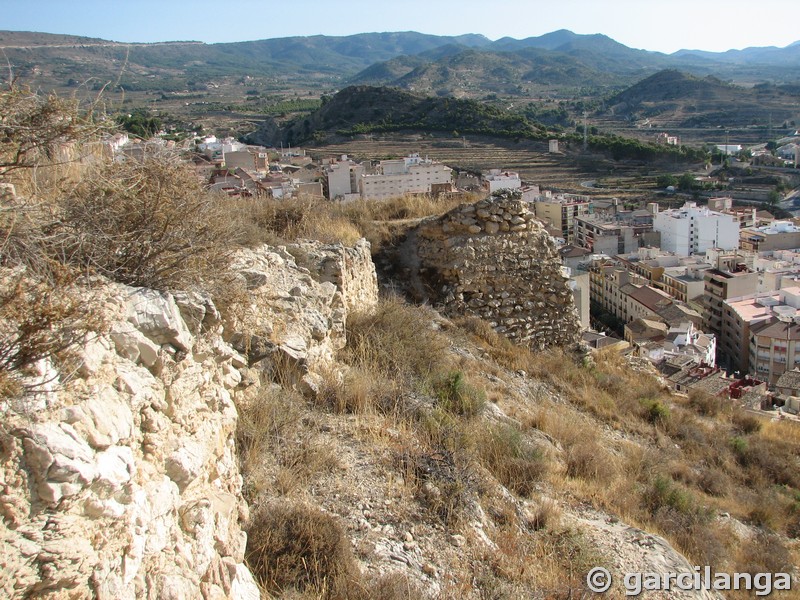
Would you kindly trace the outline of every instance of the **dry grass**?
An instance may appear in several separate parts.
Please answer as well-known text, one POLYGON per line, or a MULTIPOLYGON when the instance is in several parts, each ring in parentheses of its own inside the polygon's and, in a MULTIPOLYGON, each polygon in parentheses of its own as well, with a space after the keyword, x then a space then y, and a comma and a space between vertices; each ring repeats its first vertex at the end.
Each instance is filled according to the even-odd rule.
POLYGON ((386 377, 406 384, 412 388, 447 370, 450 364, 448 356, 449 342, 445 336, 432 328, 430 315, 421 309, 411 306, 396 298, 382 299, 376 310, 368 313, 353 313, 348 316, 347 330, 348 342, 343 358, 349 364, 363 368, 377 377, 386 377))
POLYGON ((546 475, 550 467, 549 460, 542 448, 526 437, 521 430, 514 426, 506 424, 483 426, 476 434, 477 438, 475 442, 479 461, 505 486, 515 493, 524 496, 530 495, 546 475))
POLYGON ((304 423, 306 412, 302 398, 277 386, 267 389, 259 396, 241 408, 237 428, 237 443, 241 468, 244 478, 244 492, 251 503, 257 503, 266 492, 276 492, 282 495, 290 495, 302 489, 319 474, 332 471, 339 463, 331 447, 304 423))
POLYGON ((383 201, 357 201, 349 203, 341 203, 309 198, 288 200, 252 199, 229 201, 225 203, 228 218, 236 223, 239 243, 251 247, 266 243, 271 245, 286 244, 301 239, 313 239, 328 243, 354 244, 360 237, 366 237, 371 243, 375 251, 396 236, 389 224, 394 221, 406 221, 442 214, 461 203, 477 200, 470 195, 461 196, 439 200, 426 195, 402 197, 383 201))
POLYGON ((583 596, 587 591, 585 587, 585 577, 590 568, 605 562, 577 530, 559 527, 548 528, 535 532, 528 532, 511 525, 501 530, 494 538, 497 548, 496 552, 477 555, 476 560, 482 567, 475 583, 486 592, 496 590, 501 592, 500 596, 493 594, 485 597, 527 597, 532 589, 543 598, 564 600, 583 596))

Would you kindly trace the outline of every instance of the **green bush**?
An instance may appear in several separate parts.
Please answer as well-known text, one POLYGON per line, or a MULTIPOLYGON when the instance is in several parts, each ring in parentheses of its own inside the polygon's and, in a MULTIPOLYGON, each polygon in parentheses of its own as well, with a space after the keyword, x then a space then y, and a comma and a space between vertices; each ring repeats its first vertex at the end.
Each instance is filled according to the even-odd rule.
POLYGON ((664 425, 669 421, 671 414, 669 407, 657 400, 643 400, 642 404, 644 408, 644 416, 647 421, 655 425, 664 425))

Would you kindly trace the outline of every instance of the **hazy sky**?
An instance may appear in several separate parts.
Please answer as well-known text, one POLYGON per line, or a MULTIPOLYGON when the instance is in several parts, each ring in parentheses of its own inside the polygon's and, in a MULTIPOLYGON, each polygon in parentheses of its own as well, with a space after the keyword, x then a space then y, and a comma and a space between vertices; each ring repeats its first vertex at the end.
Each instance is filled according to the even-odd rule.
POLYGON ((752 46, 785 46, 800 39, 800 0, 493 0, 407 0, 384 2, 377 0, 0 0, 0 29, 81 35, 125 42, 149 42, 192 39, 210 43, 240 41, 300 35, 342 35, 378 31, 413 31, 443 35, 481 33, 493 40, 506 36, 520 39, 564 28, 581 34, 603 33, 630 47, 670 52, 683 48, 717 51, 752 46))

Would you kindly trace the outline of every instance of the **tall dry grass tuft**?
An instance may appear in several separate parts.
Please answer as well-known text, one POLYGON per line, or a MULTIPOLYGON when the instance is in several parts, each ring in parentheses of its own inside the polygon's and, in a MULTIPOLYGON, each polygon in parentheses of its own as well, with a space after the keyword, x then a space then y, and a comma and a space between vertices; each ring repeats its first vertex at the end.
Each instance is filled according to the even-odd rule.
POLYGON ((477 434, 476 444, 479 460, 499 481, 513 492, 523 496, 529 496, 549 471, 550 461, 542 449, 524 435, 516 426, 506 424, 488 426, 477 434))
POLYGON ((398 298, 381 299, 376 310, 363 313, 353 313, 348 316, 347 331, 348 345, 343 354, 344 361, 372 373, 377 377, 384 377, 408 384, 412 388, 447 370, 450 364, 448 357, 449 342, 446 336, 432 329, 430 317, 420 308, 410 306, 398 298))
POLYGON ((271 594, 285 594, 293 590, 313 594, 318 598, 344 598, 350 596, 349 591, 360 583, 360 576, 349 542, 342 529, 334 517, 315 508, 299 504, 289 504, 281 502, 266 506, 256 512, 249 527, 246 559, 260 585, 271 594))

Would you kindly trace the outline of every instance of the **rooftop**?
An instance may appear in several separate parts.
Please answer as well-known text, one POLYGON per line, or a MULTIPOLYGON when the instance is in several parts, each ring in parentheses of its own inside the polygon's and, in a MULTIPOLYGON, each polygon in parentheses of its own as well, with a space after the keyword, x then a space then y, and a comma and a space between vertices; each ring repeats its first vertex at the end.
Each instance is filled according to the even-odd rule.
POLYGON ((794 368, 794 370, 783 373, 778 379, 775 385, 779 388, 783 387, 795 389, 800 388, 800 370, 794 368))
POLYGON ((773 318, 765 322, 758 324, 751 328, 751 333, 754 335, 767 337, 777 339, 793 340, 795 341, 800 340, 800 325, 792 321, 784 321, 777 318, 773 318))
POLYGON ((750 227, 742 230, 742 232, 752 233, 766 235, 773 235, 785 233, 796 233, 800 232, 800 227, 799 227, 790 221, 780 220, 782 221, 775 221, 767 225, 756 227, 750 227))
POLYGON ((628 295, 635 300, 649 309, 655 312, 672 303, 673 299, 667 294, 649 286, 640 286, 642 287, 633 286, 637 288, 628 295))

